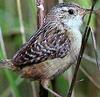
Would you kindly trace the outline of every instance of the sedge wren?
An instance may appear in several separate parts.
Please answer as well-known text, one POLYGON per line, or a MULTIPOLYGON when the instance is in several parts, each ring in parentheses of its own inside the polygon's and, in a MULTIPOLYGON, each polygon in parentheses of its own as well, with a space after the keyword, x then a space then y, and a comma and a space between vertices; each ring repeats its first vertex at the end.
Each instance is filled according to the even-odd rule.
POLYGON ((43 24, 43 26, 37 30, 35 34, 24 44, 14 56, 12 59, 13 67, 15 67, 15 69, 22 71, 22 76, 26 78, 30 78, 34 80, 40 80, 43 87, 47 90, 53 94, 58 97, 62 97, 59 95, 49 88, 48 89, 49 81, 52 79, 56 76, 62 73, 71 66, 71 65, 76 63, 78 55, 79 55, 80 47, 81 47, 82 35, 80 32, 80 28, 83 22, 83 18, 85 15, 89 10, 82 8, 79 5, 75 4, 70 4, 62 3, 53 7, 44 19, 43 24))

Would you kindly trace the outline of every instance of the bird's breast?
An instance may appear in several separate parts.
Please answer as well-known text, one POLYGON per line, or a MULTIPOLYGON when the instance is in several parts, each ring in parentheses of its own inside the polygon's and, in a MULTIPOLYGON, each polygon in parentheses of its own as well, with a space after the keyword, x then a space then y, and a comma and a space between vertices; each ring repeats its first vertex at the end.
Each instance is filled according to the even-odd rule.
POLYGON ((77 30, 75 34, 73 31, 73 34, 69 35, 69 38, 71 42, 71 47, 69 53, 63 58, 57 58, 52 60, 48 60, 43 64, 45 64, 44 67, 46 68, 43 70, 47 72, 44 72, 44 76, 45 74, 49 79, 49 77, 53 77, 59 74, 60 74, 69 68, 72 64, 76 64, 77 59, 80 49, 81 45, 82 37, 81 33, 78 31, 77 30))
MULTIPOLYGON (((76 63, 77 59, 80 49, 81 45, 82 37, 81 33, 77 30, 73 30, 75 31, 67 32, 66 30, 67 37, 69 38, 70 42, 71 42, 69 51, 68 52, 65 57, 61 58, 57 58, 51 59, 49 61, 49 59, 37 65, 37 64, 35 65, 34 63, 33 68, 29 67, 30 69, 27 70, 33 72, 31 73, 33 78, 37 78, 42 79, 44 78, 47 79, 51 78, 50 79, 56 76, 57 75, 58 75, 62 73, 70 67, 71 65, 76 63)), ((24 72, 26 71, 24 68, 24 72)), ((27 75, 29 76, 31 74, 27 75)), ((31 72, 27 72, 29 73, 31 72)))
POLYGON ((79 53, 81 45, 82 39, 82 35, 79 30, 75 30, 75 28, 73 32, 72 30, 72 35, 69 36, 69 37, 71 41, 71 55, 77 55, 79 53))

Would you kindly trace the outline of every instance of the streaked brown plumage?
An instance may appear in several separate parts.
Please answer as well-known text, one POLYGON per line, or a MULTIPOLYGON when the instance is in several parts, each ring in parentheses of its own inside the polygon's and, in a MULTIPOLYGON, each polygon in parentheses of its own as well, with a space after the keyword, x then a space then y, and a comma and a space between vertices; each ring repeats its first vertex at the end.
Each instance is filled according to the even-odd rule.
MULTIPOLYGON (((67 32, 66 30, 62 32, 56 28, 50 29, 47 25, 47 28, 40 29, 39 33, 40 32, 41 32, 39 35, 38 38, 37 36, 35 41, 33 36, 25 45, 22 49, 18 51, 18 53, 14 56, 13 61, 14 65, 21 67, 22 67, 33 64, 39 63, 44 61, 48 59, 61 58, 63 58, 68 52, 70 48, 71 43, 68 37, 65 32, 65 31, 67 32), (42 30, 45 30, 47 31, 45 34, 45 31, 42 30), (42 33, 41 31, 43 31, 42 33)), ((50 24, 49 25, 50 27, 50 24)))
POLYGON ((27 43, 25 43, 21 49, 15 54, 12 60, 13 64, 14 67, 19 68, 22 72, 24 77, 28 78, 37 79, 41 80, 43 87, 55 95, 59 97, 62 97, 50 89, 48 87, 48 82, 57 75, 60 74, 70 67, 69 66, 76 63, 77 57, 78 56, 81 44, 82 37, 80 31, 80 27, 82 23, 82 19, 85 14, 85 9, 81 8, 79 5, 73 4, 58 4, 57 6, 53 7, 44 20, 44 23, 42 27, 29 39, 27 43))

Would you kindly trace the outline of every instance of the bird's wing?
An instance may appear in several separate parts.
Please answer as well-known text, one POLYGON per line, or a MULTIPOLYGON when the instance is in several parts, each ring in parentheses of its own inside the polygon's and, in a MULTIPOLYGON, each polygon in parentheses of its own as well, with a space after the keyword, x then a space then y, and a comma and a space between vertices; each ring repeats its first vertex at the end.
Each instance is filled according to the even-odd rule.
POLYGON ((15 65, 18 66, 22 66, 22 67, 24 66, 31 65, 45 61, 49 59, 60 58, 62 58, 67 55, 70 49, 70 43, 71 43, 68 37, 67 32, 66 30, 61 30, 56 27, 58 26, 52 25, 52 23, 50 24, 46 24, 37 31, 35 35, 30 38, 28 42, 24 44, 20 50, 15 54, 12 60, 15 65))

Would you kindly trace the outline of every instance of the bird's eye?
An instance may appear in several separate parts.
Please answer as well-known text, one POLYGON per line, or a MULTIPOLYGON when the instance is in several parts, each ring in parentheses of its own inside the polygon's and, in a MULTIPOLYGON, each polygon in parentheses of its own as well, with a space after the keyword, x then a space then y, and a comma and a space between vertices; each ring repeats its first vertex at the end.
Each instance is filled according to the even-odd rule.
POLYGON ((74 10, 73 9, 69 9, 68 12, 71 16, 72 15, 74 14, 74 10))

